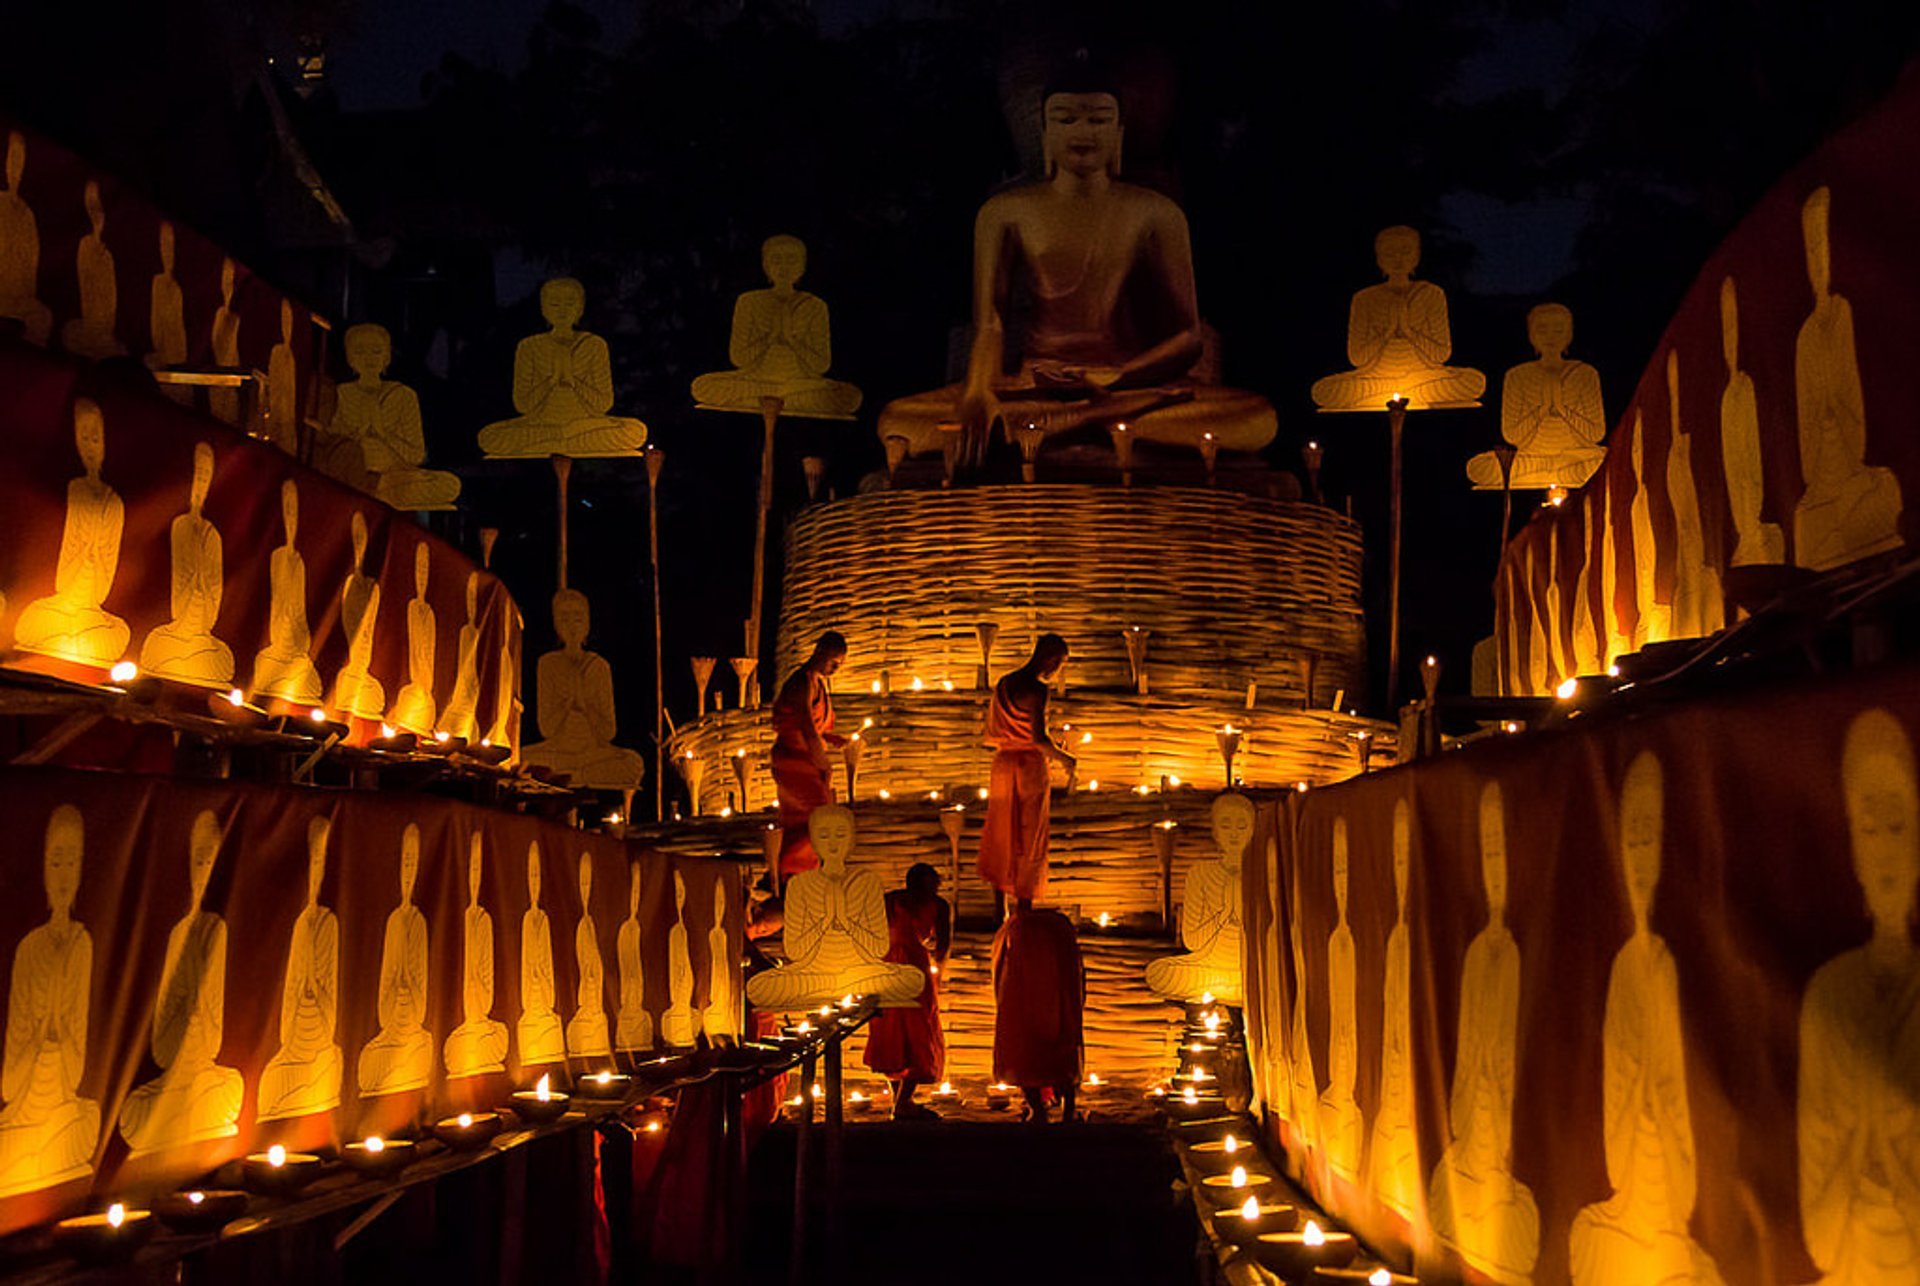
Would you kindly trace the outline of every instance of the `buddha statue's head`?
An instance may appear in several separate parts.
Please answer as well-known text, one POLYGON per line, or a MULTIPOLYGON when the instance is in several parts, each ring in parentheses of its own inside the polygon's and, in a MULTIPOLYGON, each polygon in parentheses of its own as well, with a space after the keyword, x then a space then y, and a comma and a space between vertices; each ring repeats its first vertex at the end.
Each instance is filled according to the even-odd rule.
POLYGON ((1382 230, 1376 237, 1374 247, 1376 263, 1382 273, 1390 280, 1403 280, 1411 275, 1419 263, 1421 246, 1419 233, 1410 226, 1396 225, 1382 230))
POLYGON ((469 898, 470 905, 478 906, 483 874, 483 838, 480 830, 475 830, 469 836, 468 878, 469 898))
POLYGON ((327 852, 331 830, 331 820, 324 816, 316 816, 310 820, 307 832, 307 840, 309 853, 308 874, 308 905, 317 905, 325 875, 327 852))
POLYGON ((281 488, 281 505, 286 546, 290 548, 294 545, 297 533, 299 506, 298 489, 294 478, 284 479, 281 488))
POLYGON ((807 251, 805 245, 799 238, 786 234, 775 234, 763 243, 761 260, 764 273, 774 287, 782 289, 792 288, 804 273, 807 262, 807 251))
POLYGON ((1488 782, 1483 788, 1480 799, 1479 824, 1482 873, 1491 916, 1496 922, 1502 918, 1506 907, 1508 888, 1508 869, 1503 798, 1498 782, 1488 782))
POLYGON ((1118 177, 1121 165, 1123 132, 1119 99, 1113 92, 1078 88, 1053 90, 1044 96, 1042 108, 1042 154, 1049 179, 1062 171, 1077 178, 1118 177))
POLYGON ((280 309, 280 327, 283 344, 291 345, 294 333, 294 309, 290 300, 282 299, 280 309))
POLYGON ((1561 358, 1571 343, 1573 332, 1573 319, 1570 309, 1558 303, 1542 303, 1531 309, 1527 317, 1527 331, 1530 344, 1541 358, 1550 360, 1561 358))
POLYGON ((686 903, 686 886, 683 874, 677 870, 674 873, 675 904, 677 913, 683 917, 686 903))
POLYGON ((721 932, 725 931, 727 911, 729 899, 724 877, 716 876, 714 884, 713 911, 713 927, 721 932))
POLYGON ((855 831, 855 821, 852 812, 842 805, 830 804, 817 807, 809 817, 808 828, 809 838, 821 858, 824 870, 829 877, 837 878, 844 874, 846 861, 853 847, 855 831))
POLYGON ((363 569, 369 536, 365 515, 357 510, 352 513, 350 521, 350 537, 353 554, 353 563, 356 571, 363 569))
POLYGON ((1644 474, 1645 439, 1644 420, 1642 413, 1636 408, 1630 443, 1629 456, 1631 465, 1636 478, 1641 478, 1644 474))
POLYGON ((467 620, 470 625, 477 620, 477 606, 480 576, 479 572, 471 572, 467 578, 465 596, 465 608, 467 620))
POLYGON ((344 339, 344 346, 348 364, 358 377, 369 382, 377 382, 391 363, 391 337, 385 327, 371 323, 362 323, 349 328, 344 339))
POLYGON ((1411 837, 1410 808, 1403 798, 1395 803, 1392 821, 1392 864, 1397 907, 1404 914, 1409 890, 1411 837))
POLYGON ((1848 730, 1842 761, 1842 779, 1854 867, 1878 933, 1888 936, 1907 936, 1915 910, 1916 886, 1920 884, 1920 789, 1916 788, 1915 760, 1910 740, 1901 725, 1887 711, 1874 709, 1857 716, 1848 730))
POLYGON ((592 867, 590 854, 583 852, 580 856, 577 866, 577 879, 584 914, 590 903, 592 884, 592 867))
POLYGON ((216 814, 211 810, 203 810, 196 815, 191 827, 189 841, 189 874, 191 907, 196 911, 201 907, 217 857, 221 839, 221 829, 216 814))
POLYGON ((1338 919, 1344 923, 1347 917, 1350 863, 1349 830, 1347 820, 1343 817, 1337 817, 1333 822, 1331 863, 1333 888, 1338 919))
POLYGON ((103 233, 105 217, 97 181, 89 179, 83 187, 83 204, 93 235, 97 237, 103 233))
POLYGON ((7 190, 17 196, 24 171, 26 156, 26 145, 22 133, 16 130, 9 132, 5 157, 5 175, 7 190))
POLYGON ((420 830, 417 824, 409 823, 403 831, 400 861, 400 893, 402 903, 411 903, 416 883, 420 858, 421 838, 420 830))
POLYGON ((642 889, 641 863, 633 860, 630 864, 630 880, 628 904, 629 908, 629 919, 637 919, 642 889))
POLYGON ((1831 195, 1828 187, 1823 186, 1814 190, 1803 204, 1801 220, 1809 279, 1816 298, 1825 297, 1830 289, 1830 215, 1831 195))
POLYGON ((1227 869, 1236 871, 1241 865, 1255 827, 1255 807, 1250 799, 1238 793, 1228 792, 1216 797, 1209 810, 1212 834, 1227 869))
POLYGON ((431 551, 424 540, 415 545, 414 576, 417 598, 424 600, 428 590, 431 564, 431 551))
POLYGON ((1644 751, 1632 761, 1622 787, 1620 806, 1621 859, 1628 903, 1636 929, 1645 927, 1661 869, 1663 825, 1663 783, 1661 763, 1651 751, 1644 751))
POLYGON ((74 417, 76 449, 88 475, 98 475, 104 461, 104 417, 97 403, 88 398, 76 398, 74 405, 74 417))
POLYGON ((236 266, 234 261, 231 257, 223 259, 220 276, 220 284, 223 306, 230 306, 235 288, 236 274, 236 266))
POLYGON ((556 278, 543 283, 540 292, 540 307, 543 318, 556 330, 569 330, 578 324, 584 314, 585 292, 581 282, 572 278, 556 278))
POLYGON ((210 443, 203 441, 195 444, 193 456, 193 467, 189 502, 191 511, 198 514, 202 508, 209 492, 214 468, 214 452, 210 443))
POLYGON ((1720 313, 1722 325, 1723 352, 1727 369, 1730 374, 1738 370, 1739 334, 1737 289, 1734 279, 1730 276, 1723 279, 1719 293, 1720 313))
POLYGON ((578 590, 568 588, 557 591, 553 597, 551 607, 555 632, 565 647, 577 648, 583 645, 590 628, 590 608, 586 596, 578 590))
POLYGON ((163 220, 158 225, 158 250, 163 276, 172 277, 175 267, 175 231, 171 221, 163 220))
POLYGON ((541 884, 541 853, 538 841, 530 842, 527 855, 527 885, 529 893, 530 908, 538 910, 540 904, 541 884))
POLYGON ((76 896, 80 877, 84 843, 84 827, 82 815, 75 805, 63 804, 55 808, 49 819, 44 839, 43 860, 43 881, 50 909, 56 918, 65 919, 70 912, 76 896))

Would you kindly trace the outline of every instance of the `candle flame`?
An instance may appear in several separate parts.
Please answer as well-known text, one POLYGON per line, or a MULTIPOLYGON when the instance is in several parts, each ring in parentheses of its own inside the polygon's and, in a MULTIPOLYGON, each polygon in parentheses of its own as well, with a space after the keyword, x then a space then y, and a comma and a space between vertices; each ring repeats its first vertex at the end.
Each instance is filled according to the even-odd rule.
POLYGON ((1219 1027, 1220 1021, 1219 1015, 1215 1012, 1208 1012, 1203 1019, 1203 1023, 1206 1029, 1210 1032, 1215 1031, 1219 1027))
POLYGON ((381 725, 381 730, 380 734, 383 739, 392 739, 396 734, 395 728, 391 725, 384 722, 381 725))
POLYGON ((1214 1003, 1215 997, 1209 989, 1208 991, 1203 991, 1203 995, 1200 1002, 1204 1005, 1210 1005, 1214 1003))
POLYGON ((1570 677, 1558 685, 1555 690, 1556 697, 1561 700, 1569 700, 1577 693, 1579 686, 1578 679, 1570 677))
POLYGON ((919 692, 924 690, 924 681, 917 675, 912 678, 910 685, 910 689, 915 692, 919 692))
POLYGON ((612 1073, 605 1071, 601 1071, 593 1077, 597 1084, 604 1086, 610 1084, 612 1080, 612 1073))
POLYGON ((809 1096, 817 1100, 821 1098, 823 1094, 822 1086, 817 1081, 809 1087, 809 1096))
POLYGON ((850 993, 841 998, 839 1003, 842 1008, 849 1008, 853 1007, 855 1003, 855 997, 850 993))
POLYGON ((1232 1168, 1230 1176, 1230 1186, 1237 1189, 1247 1187, 1248 1175, 1244 1166, 1237 1165, 1232 1168))
POLYGON ((860 1090, 853 1090, 850 1095, 850 1101, 857 1103, 866 1101, 866 1096, 860 1090))
POLYGON ((287 1159, 287 1152, 284 1146, 279 1144, 273 1144, 268 1151, 268 1164, 276 1168, 283 1167, 287 1159))
POLYGON ((1302 1234, 1302 1243, 1309 1247, 1320 1247, 1325 1244, 1326 1238, 1324 1233, 1315 1221, 1309 1220, 1306 1224, 1302 1234))
POLYGON ((1222 1142, 1222 1149, 1225 1154, 1234 1154, 1239 1149, 1239 1142, 1236 1136, 1229 1132, 1224 1138, 1222 1142))
POLYGON ((368 1136, 363 1142, 364 1149, 370 1153, 380 1153, 384 1151, 386 1145, 383 1139, 377 1136, 368 1136))
POLYGON ((944 691, 951 692, 955 690, 955 683, 950 679, 944 679, 942 682, 942 687, 944 691))
POLYGON ((989 790, 985 787, 977 788, 977 795, 978 799, 984 801, 989 798, 989 790))
POLYGON ((1111 917, 1109 913, 1102 911, 1096 918, 1096 922, 1100 928, 1108 928, 1111 922, 1111 917))
POLYGON ((240 689, 236 688, 231 688, 226 697, 227 701, 236 708, 242 706, 244 702, 244 695, 240 689))
POLYGON ((646 1124, 645 1129, 647 1133, 656 1133, 660 1131, 661 1127, 661 1123, 656 1120, 651 1120, 646 1124))
POLYGON ((880 693, 881 685, 879 679, 871 680, 870 688, 871 693, 876 695, 880 693))
POLYGON ((319 707, 315 707, 310 711, 309 716, 312 721, 316 723, 325 723, 327 718, 325 710, 319 707))
POLYGON ((1196 1091, 1190 1086, 1183 1091, 1183 1101, 1189 1105, 1194 1105, 1198 1103, 1198 1097, 1196 1091))
POLYGON ((543 1074, 536 1083, 535 1092, 537 1100, 545 1103, 551 1099, 550 1074, 543 1074))
POLYGON ((1368 1278, 1369 1286, 1391 1286, 1392 1280, 1392 1274, 1384 1267, 1375 1270, 1368 1278))
POLYGON ((115 1202, 110 1205, 106 1213, 106 1218, 109 1225, 114 1228, 119 1228, 124 1222, 126 1215, 126 1211, 123 1203, 115 1202))
POLYGON ((205 1199, 205 1193, 198 1191, 191 1191, 186 1194, 186 1198, 191 1205, 198 1205, 203 1203, 205 1199))
POLYGON ((457 1126, 462 1129, 470 1128, 473 1123, 473 1118, 471 1114, 463 1112, 457 1116, 456 1121, 457 1126))
POLYGON ((1250 1195, 1240 1210, 1241 1217, 1248 1222, 1257 1221, 1260 1217, 1260 1210, 1258 1198, 1250 1195))
POLYGON ((943 1095, 953 1094, 953 1087, 950 1081, 942 1081, 939 1086, 938 1092, 943 1095))
POLYGON ((1090 1072, 1087 1078, 1087 1085, 1096 1087, 1102 1084, 1100 1076, 1096 1073, 1090 1072))
POLYGON ((888 789, 883 788, 878 791, 878 798, 883 801, 890 800, 891 794, 888 789))
POLYGON ((138 667, 131 661, 122 660, 114 664, 109 671, 109 677, 112 682, 122 684, 132 681, 138 674, 138 667))

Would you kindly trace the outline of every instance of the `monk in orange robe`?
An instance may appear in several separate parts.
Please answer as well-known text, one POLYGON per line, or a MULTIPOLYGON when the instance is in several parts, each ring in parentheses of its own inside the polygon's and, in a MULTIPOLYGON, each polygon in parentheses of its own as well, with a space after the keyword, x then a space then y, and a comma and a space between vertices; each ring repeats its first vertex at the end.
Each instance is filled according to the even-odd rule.
POLYGON ((1049 1096, 1062 1104, 1062 1122, 1072 1120, 1083 1058, 1084 973, 1074 925, 1061 911, 1020 906, 1000 928, 993 943, 992 962, 996 1008, 993 1064, 995 1080, 1019 1086, 1024 1091, 1032 1121, 1046 1124, 1049 1096))
POLYGON ((1028 662, 996 684, 988 716, 985 743, 996 751, 991 764, 987 813, 980 844, 977 869, 982 879, 1004 896, 1011 896, 1024 908, 1045 893, 1050 802, 1049 761, 1058 761, 1066 771, 1070 790, 1076 760, 1053 744, 1046 727, 1047 686, 1068 659, 1068 645, 1058 634, 1041 635, 1028 662))
POLYGON ((772 706, 772 723, 775 739, 770 758, 777 794, 778 821, 783 831, 780 859, 781 878, 818 867, 821 862, 808 837, 808 821, 816 807, 834 802, 829 751, 846 745, 846 738, 834 733, 829 679, 847 657, 847 641, 836 630, 823 633, 808 661, 787 679, 772 706))
POLYGON ((928 982, 913 1007, 884 1009, 871 1021, 864 1058, 865 1066, 894 1082, 894 1120, 937 1119, 935 1111, 913 1101, 919 1086, 940 1081, 944 1068, 945 1042, 938 1008, 938 980, 951 946, 951 907, 939 894, 941 875, 933 865, 918 862, 907 871, 905 887, 885 895, 890 941, 885 959, 888 963, 913 965, 927 975, 928 982))

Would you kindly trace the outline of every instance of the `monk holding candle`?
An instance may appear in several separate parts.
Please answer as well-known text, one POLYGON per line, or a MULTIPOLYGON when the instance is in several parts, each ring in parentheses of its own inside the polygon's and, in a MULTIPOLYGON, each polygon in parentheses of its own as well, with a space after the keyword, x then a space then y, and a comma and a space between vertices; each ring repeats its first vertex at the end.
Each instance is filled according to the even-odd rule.
POLYGON ((1049 761, 1058 761, 1066 772, 1070 790, 1076 759, 1053 744, 1046 726, 1047 687, 1068 659, 1069 647, 1060 635, 1049 633, 1040 637, 1028 662, 997 682, 989 711, 985 741, 996 752, 991 765, 987 813, 982 834, 977 869, 982 879, 1005 896, 1012 896, 1023 909, 1043 894, 1046 884, 1050 796, 1049 761))
POLYGON ((939 894, 941 873, 929 863, 916 863, 907 871, 905 887, 885 895, 890 942, 886 962, 911 965, 927 974, 928 982, 914 1006, 882 1010, 871 1022, 864 1060, 867 1067, 894 1081, 894 1120, 937 1119, 937 1112, 912 1100, 919 1085, 939 1082, 944 1068, 945 1044, 937 1000, 937 981, 951 948, 951 906, 939 894))
POLYGON ((1047 1124, 1049 1098, 1062 1104, 1061 1122, 1074 1120, 1074 1102, 1083 1060, 1084 973, 1075 930, 1071 920, 1058 910, 1033 908, 1024 902, 997 932, 991 953, 996 1011, 993 1059, 994 1080, 1021 1087, 1028 1105, 1028 1121, 1047 1124))
POLYGON ((835 630, 822 635, 808 661, 785 681, 771 709, 775 739, 771 754, 771 771, 776 785, 779 823, 783 831, 779 866, 783 878, 821 865, 808 835, 808 821, 815 808, 834 801, 829 750, 845 746, 847 739, 834 732, 829 680, 847 657, 847 640, 835 630))

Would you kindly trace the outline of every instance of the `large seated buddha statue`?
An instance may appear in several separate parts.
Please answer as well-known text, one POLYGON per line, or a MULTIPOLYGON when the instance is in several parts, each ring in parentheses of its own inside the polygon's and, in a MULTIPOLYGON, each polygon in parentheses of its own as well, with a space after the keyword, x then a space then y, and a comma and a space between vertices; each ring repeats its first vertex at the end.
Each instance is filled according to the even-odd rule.
POLYGON ((1395 396, 1404 397, 1412 410, 1475 407, 1486 385, 1482 371, 1446 365, 1451 355, 1451 339, 1445 291, 1432 283, 1411 278, 1420 258, 1420 237, 1413 227, 1394 226, 1375 236, 1375 260, 1385 280, 1356 292, 1350 306, 1347 349, 1353 369, 1315 381, 1310 394, 1320 411, 1382 411, 1395 396))
POLYGON ((807 265, 805 243, 790 235, 768 237, 762 248, 762 265, 771 288, 742 293, 735 302, 728 354, 736 369, 702 375, 693 381, 692 393, 697 405, 707 409, 762 413, 762 398, 778 398, 784 415, 812 418, 849 419, 858 408, 863 394, 852 384, 825 377, 831 358, 829 311, 823 299, 795 287, 807 265))
POLYGON ((880 413, 881 439, 900 436, 913 454, 939 451, 951 431, 963 435, 962 457, 977 464, 997 422, 1007 434, 1034 425, 1050 436, 1124 423, 1139 439, 1199 447, 1210 433, 1213 446, 1253 452, 1273 440, 1277 426, 1273 407, 1257 395, 1202 382, 1194 375, 1203 347, 1187 222, 1178 205, 1156 191, 1119 181, 1122 135, 1120 100, 1101 85, 1074 83, 1044 96, 1042 145, 1047 177, 997 194, 983 205, 976 218, 973 304, 975 333, 965 383, 893 401, 880 413), (1031 304, 1023 318, 1009 316, 1016 298, 1031 304), (1010 333, 1022 336, 1016 353, 1007 342, 1010 333))
POLYGON ((636 454, 647 441, 647 426, 639 420, 608 415, 614 400, 608 345, 601 337, 576 328, 584 313, 585 293, 580 282, 569 277, 547 281, 540 290, 540 309, 551 329, 521 340, 515 351, 513 397, 517 417, 483 427, 477 440, 488 457, 541 458, 554 454, 576 457, 622 456, 636 454))

